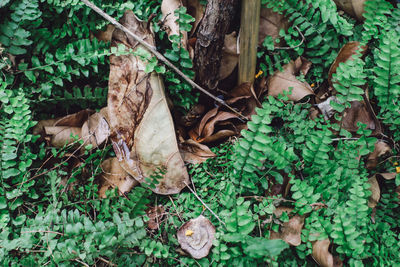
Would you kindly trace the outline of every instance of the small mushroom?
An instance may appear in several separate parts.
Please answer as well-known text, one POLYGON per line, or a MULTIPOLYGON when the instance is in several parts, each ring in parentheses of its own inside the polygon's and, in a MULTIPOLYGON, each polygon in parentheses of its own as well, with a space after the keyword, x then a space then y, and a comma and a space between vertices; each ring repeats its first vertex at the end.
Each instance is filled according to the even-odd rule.
POLYGON ((214 238, 215 232, 215 228, 212 224, 208 219, 201 215, 195 219, 190 220, 181 226, 177 233, 178 241, 182 248, 184 250, 189 253, 192 257, 196 259, 200 259, 207 256, 212 245, 214 238))

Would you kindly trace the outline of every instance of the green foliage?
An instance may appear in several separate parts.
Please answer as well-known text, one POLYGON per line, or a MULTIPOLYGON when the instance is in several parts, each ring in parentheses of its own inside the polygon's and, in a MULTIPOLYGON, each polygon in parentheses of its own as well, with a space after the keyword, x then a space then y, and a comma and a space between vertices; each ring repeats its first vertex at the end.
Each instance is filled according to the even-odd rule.
POLYGON ((263 45, 267 52, 265 56, 266 62, 261 65, 264 72, 272 74, 272 68, 266 69, 266 66, 271 66, 271 63, 277 64, 278 67, 286 63, 290 60, 302 55, 313 63, 313 67, 309 75, 313 81, 319 82, 325 79, 327 75, 327 70, 335 58, 340 48, 353 33, 353 25, 343 17, 338 14, 336 6, 333 1, 325 0, 311 1, 283 0, 277 1, 263 0, 262 3, 277 12, 284 15, 292 24, 286 34, 282 29, 279 34, 285 41, 290 50, 275 49, 272 42, 272 38, 270 37, 264 41, 263 45))
MULTIPOLYGON (((177 22, 179 26, 180 35, 170 35, 168 39, 170 42, 171 49, 166 49, 164 53, 165 57, 171 61, 176 66, 187 76, 192 79, 194 78, 194 73, 192 70, 193 64, 188 51, 182 46, 181 41, 183 32, 190 32, 192 26, 191 24, 195 19, 188 14, 186 14, 187 9, 183 6, 174 11, 177 18, 177 22)), ((188 111, 191 106, 198 102, 199 93, 192 90, 192 86, 185 81, 173 71, 167 71, 165 75, 166 86, 170 95, 171 95, 173 102, 176 106, 188 111)))

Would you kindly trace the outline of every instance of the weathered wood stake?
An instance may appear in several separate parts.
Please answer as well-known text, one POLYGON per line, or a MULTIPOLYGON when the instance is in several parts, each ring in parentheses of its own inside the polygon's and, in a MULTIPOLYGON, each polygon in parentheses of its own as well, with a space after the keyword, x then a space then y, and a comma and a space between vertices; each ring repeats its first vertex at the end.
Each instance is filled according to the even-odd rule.
POLYGON ((238 79, 238 84, 241 84, 245 82, 253 82, 255 74, 257 57, 257 52, 258 36, 260 16, 260 11, 261 7, 260 0, 242 0, 241 13, 240 40, 239 72, 238 79))

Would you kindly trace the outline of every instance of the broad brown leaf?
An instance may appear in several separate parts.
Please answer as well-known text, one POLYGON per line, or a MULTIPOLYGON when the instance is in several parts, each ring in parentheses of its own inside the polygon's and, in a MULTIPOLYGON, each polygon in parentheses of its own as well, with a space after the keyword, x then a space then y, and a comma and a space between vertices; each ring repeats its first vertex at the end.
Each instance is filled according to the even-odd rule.
POLYGON ((379 157, 391 152, 391 149, 389 145, 385 142, 381 140, 379 140, 375 143, 373 152, 368 156, 367 163, 366 165, 367 169, 372 169, 376 167, 377 166, 379 157))
POLYGON ((299 81, 296 77, 300 72, 305 75, 308 71, 311 65, 309 61, 302 57, 298 57, 295 61, 292 61, 287 64, 283 66, 283 71, 276 71, 273 76, 268 79, 267 83, 268 91, 268 95, 277 97, 280 93, 281 95, 285 91, 289 92, 289 88, 292 87, 293 88, 292 93, 288 96, 290 100, 298 101, 308 95, 313 95, 314 93, 311 87, 308 83, 299 81))
POLYGON ((101 178, 101 184, 99 190, 99 197, 104 198, 106 197, 105 192, 109 189, 116 187, 118 187, 119 194, 124 194, 122 193, 128 192, 135 186, 139 183, 129 175, 121 166, 119 160, 115 157, 111 158, 108 158, 101 163, 101 167, 103 172, 100 176, 101 178))
MULTIPOLYGON (((258 38, 259 38, 258 44, 261 45, 266 37, 271 36, 275 41, 275 39, 280 37, 279 32, 282 29, 286 31, 289 25, 288 21, 283 15, 273 11, 272 9, 264 7, 262 7, 260 13, 260 22, 258 38)), ((281 46, 282 41, 279 43, 275 43, 276 46, 281 46)))
POLYGON ((368 201, 368 206, 371 208, 375 208, 379 201, 380 197, 380 188, 376 178, 376 174, 368 179, 368 183, 371 185, 370 190, 372 193, 368 201))
MULTIPOLYGON (((293 246, 297 246, 301 244, 301 231, 304 224, 304 216, 295 215, 289 219, 289 221, 282 224, 278 233, 273 231, 270 232, 270 239, 281 239, 288 243, 288 244, 293 246)), ((294 208, 282 207, 277 207, 274 212, 275 216, 280 217, 283 212, 287 212, 289 216, 293 209, 294 208)))
POLYGON ((314 242, 313 241, 312 250, 312 255, 313 259, 317 262, 319 266, 326 267, 338 267, 343 265, 341 260, 335 256, 335 259, 329 251, 330 241, 329 239, 325 239, 323 240, 318 240, 314 242))
POLYGON ((228 77, 233 71, 237 65, 239 60, 239 54, 238 47, 237 36, 236 32, 233 32, 230 34, 225 35, 224 44, 223 48, 222 49, 222 54, 221 63, 219 71, 219 79, 222 80, 228 77))
POLYGON ((334 0, 334 1, 338 7, 351 16, 361 21, 365 19, 362 15, 364 12, 364 3, 367 1, 365 0, 334 0))
MULTIPOLYGON (((109 123, 111 128, 111 138, 114 150, 123 168, 139 182, 144 182, 146 177, 151 177, 158 169, 166 169, 166 173, 157 186, 153 191, 160 194, 172 194, 179 193, 189 182, 188 174, 178 148, 173 121, 167 103, 164 91, 164 86, 160 76, 154 72, 148 74, 144 72, 146 63, 141 61, 140 57, 131 54, 118 56, 110 56, 110 70, 108 100, 109 123)), ((151 31, 135 17, 132 11, 127 11, 121 20, 122 24, 149 44, 155 46, 154 37, 151 31)), ((145 49, 133 39, 126 36, 121 30, 114 30, 112 45, 122 44, 136 51, 139 47, 145 49)))

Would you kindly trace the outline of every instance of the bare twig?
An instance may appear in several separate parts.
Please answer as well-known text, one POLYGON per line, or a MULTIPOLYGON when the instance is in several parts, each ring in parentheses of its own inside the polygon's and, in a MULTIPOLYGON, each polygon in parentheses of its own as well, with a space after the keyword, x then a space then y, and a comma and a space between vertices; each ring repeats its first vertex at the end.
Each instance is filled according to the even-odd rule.
POLYGON ((203 202, 203 201, 197 194, 186 182, 185 180, 184 182, 185 184, 189 189, 195 196, 203 205, 206 208, 213 214, 213 216, 217 218, 219 222, 225 226, 227 225, 208 207, 208 205, 203 202))
POLYGON ((99 257, 97 258, 110 266, 118 266, 116 264, 112 263, 112 262, 107 260, 102 257, 99 257))
POLYGON ((147 43, 142 39, 134 33, 125 27, 117 21, 112 17, 107 14, 98 7, 91 2, 87 0, 81 0, 82 2, 112 24, 117 28, 121 30, 130 36, 147 49, 166 65, 170 68, 180 76, 193 87, 199 90, 206 95, 213 99, 233 112, 239 116, 242 120, 247 121, 247 118, 239 112, 230 106, 224 101, 221 99, 216 97, 200 86, 194 82, 182 72, 152 46, 147 43))
POLYGON ((85 266, 85 267, 89 267, 89 265, 82 261, 78 259, 74 259, 74 261, 75 261, 85 266))

